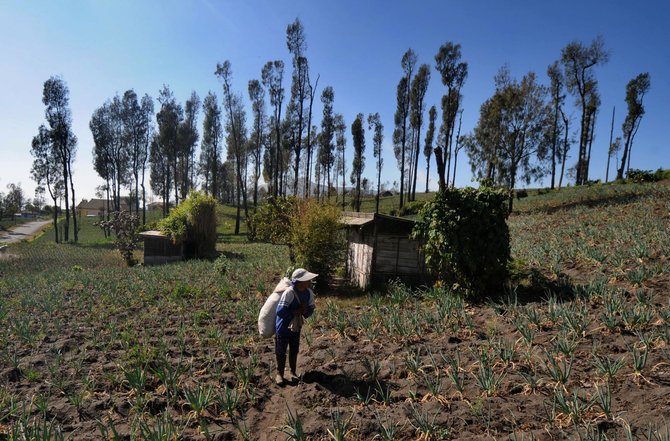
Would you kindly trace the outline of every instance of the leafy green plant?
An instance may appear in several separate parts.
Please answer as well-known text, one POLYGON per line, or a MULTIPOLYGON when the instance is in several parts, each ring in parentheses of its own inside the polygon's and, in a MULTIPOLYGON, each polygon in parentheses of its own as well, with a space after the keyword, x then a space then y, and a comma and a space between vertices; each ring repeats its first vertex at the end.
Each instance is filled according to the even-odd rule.
POLYGON ((134 252, 140 240, 137 230, 139 223, 139 217, 126 211, 116 211, 111 214, 111 219, 107 221, 100 221, 98 224, 101 229, 108 231, 113 230, 115 234, 115 245, 128 266, 133 266, 136 262, 134 256, 134 252))
POLYGON ((321 275, 316 283, 322 283, 334 275, 337 269, 344 261, 346 246, 346 241, 340 226, 340 211, 334 204, 322 203, 312 199, 304 200, 290 197, 288 198, 271 198, 253 217, 250 237, 255 240, 261 240, 288 246, 290 260, 293 265, 307 268, 321 275))
POLYGON ((509 231, 506 223, 507 215, 505 203, 508 196, 507 192, 488 188, 478 189, 468 188, 464 189, 450 189, 439 193, 421 209, 412 237, 422 240, 427 264, 438 278, 448 285, 458 284, 476 296, 496 293, 500 291, 508 277, 507 265, 510 260, 510 244, 509 231))
POLYGON ((217 236, 216 229, 216 202, 214 198, 195 191, 188 194, 190 195, 176 207, 171 210, 170 215, 159 222, 158 228, 169 236, 175 243, 184 242, 184 252, 187 257, 213 257, 216 253, 215 249, 217 236))
POLYGON ((303 441, 307 439, 307 436, 303 428, 302 421, 296 410, 295 414, 287 404, 287 413, 285 425, 280 427, 278 430, 288 436, 287 440, 299 441, 303 441))
POLYGON ((608 356, 601 356, 593 355, 593 364, 597 371, 599 375, 604 376, 608 381, 612 379, 624 365, 625 361, 624 356, 617 359, 612 358, 608 356))
POLYGON ((344 441, 350 433, 351 429, 351 422, 353 418, 354 414, 351 414, 348 419, 344 418, 338 408, 333 411, 331 411, 331 428, 326 430, 329 436, 333 441, 344 441))

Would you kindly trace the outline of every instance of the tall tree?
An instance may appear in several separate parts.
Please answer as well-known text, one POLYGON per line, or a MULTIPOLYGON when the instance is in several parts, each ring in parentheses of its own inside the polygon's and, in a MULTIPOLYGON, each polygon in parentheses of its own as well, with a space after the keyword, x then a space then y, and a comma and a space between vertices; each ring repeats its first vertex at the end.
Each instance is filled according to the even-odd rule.
MULTIPOLYGON (((150 171, 150 186, 154 194, 160 195, 162 202, 162 214, 164 218, 168 213, 170 205, 171 177, 171 169, 169 159, 165 153, 166 149, 161 143, 161 138, 159 133, 155 133, 151 141, 149 153, 150 171)), ((160 131, 160 122, 159 129, 160 131)))
POLYGON ((134 203, 130 205, 131 211, 134 207, 136 213, 139 213, 140 205, 140 185, 142 185, 143 215, 143 223, 145 223, 145 192, 141 180, 147 163, 151 128, 151 117, 153 113, 153 100, 146 94, 140 102, 134 90, 130 89, 124 93, 122 100, 122 108, 123 136, 128 158, 132 179, 128 180, 130 192, 134 197, 134 203))
POLYGON ((644 95, 649 91, 650 85, 650 77, 649 73, 641 73, 629 82, 626 87, 626 100, 628 111, 627 115, 622 126, 624 143, 621 165, 617 171, 617 180, 623 179, 624 173, 624 168, 628 159, 628 168, 630 163, 630 155, 634 138, 636 134, 645 111, 643 104, 644 95))
POLYGON ((58 151, 57 158, 61 161, 65 206, 65 216, 63 240, 67 242, 69 238, 70 218, 70 204, 68 196, 72 197, 71 201, 74 236, 74 241, 78 241, 78 233, 77 218, 75 214, 75 193, 72 176, 72 164, 76 155, 77 138, 71 130, 72 121, 71 112, 69 106, 69 90, 64 80, 59 77, 52 77, 44 83, 42 102, 46 106, 45 115, 49 128, 49 135, 54 148, 58 151))
POLYGON ((545 127, 550 123, 551 111, 545 100, 547 92, 545 87, 537 83, 535 74, 531 72, 524 76, 520 82, 511 79, 504 72, 496 78, 498 82, 496 94, 482 105, 479 122, 474 132, 474 142, 468 143, 470 160, 474 172, 481 178, 493 160, 492 151, 496 156, 493 165, 497 168, 496 182, 507 187, 510 191, 509 209, 510 213, 513 206, 512 192, 518 180, 522 179, 529 183, 531 179, 541 176, 543 172, 542 164, 548 153, 547 139, 545 135, 545 127))
POLYGON ((379 213, 379 204, 381 184, 381 173, 383 165, 382 151, 383 137, 383 127, 379 113, 375 113, 368 116, 368 130, 373 131, 373 154, 376 159, 377 182, 375 212, 379 213))
POLYGON ((454 162, 451 187, 454 188, 455 186, 456 174, 457 166, 458 152, 463 148, 463 144, 462 139, 464 138, 460 136, 461 129, 462 117, 463 109, 460 109, 458 113, 459 115, 459 122, 457 131, 456 136, 456 143, 454 147, 454 162))
POLYGON ((563 91, 564 85, 564 79, 558 62, 555 62, 547 68, 547 74, 550 80, 550 87, 551 103, 553 110, 553 116, 550 135, 551 143, 551 189, 555 188, 557 162, 560 158, 561 149, 559 147, 559 137, 561 133, 561 125, 559 122, 559 117, 565 98, 563 91))
POLYGON ((281 166, 282 161, 281 136, 281 114, 284 95, 283 81, 284 63, 280 60, 266 62, 262 70, 262 83, 267 90, 270 97, 270 102, 273 109, 273 116, 272 120, 274 132, 274 142, 272 151, 269 152, 269 160, 267 169, 269 178, 270 193, 275 196, 279 195, 279 177, 282 173, 281 166))
POLYGON ((404 194, 406 159, 407 125, 407 121, 409 117, 410 103, 410 92, 412 79, 417 60, 415 52, 411 48, 406 51, 401 60, 401 66, 403 70, 403 76, 397 90, 396 128, 401 130, 399 139, 400 143, 400 157, 399 162, 402 164, 401 169, 400 196, 399 205, 401 209, 404 205, 404 194))
POLYGON ((212 195, 218 199, 218 173, 221 161, 221 153, 223 134, 223 127, 221 117, 221 110, 219 106, 216 94, 210 91, 203 101, 203 111, 204 115, 200 156, 199 165, 200 176, 202 176, 205 193, 212 195))
POLYGON ((305 103, 309 95, 309 71, 308 62, 305 54, 307 45, 304 27, 297 17, 294 22, 288 25, 286 33, 287 48, 293 56, 293 70, 291 91, 292 99, 295 103, 296 121, 296 138, 293 144, 294 154, 294 183, 293 194, 297 195, 298 189, 299 173, 302 148, 302 140, 305 127, 304 117, 305 103))
POLYGON ((613 137, 614 127, 615 111, 615 107, 613 107, 611 122, 611 127, 609 141, 608 155, 607 159, 606 174, 606 183, 609 182, 610 161, 612 156, 615 151, 613 148, 613 137))
POLYGON ((308 76, 308 91, 309 97, 308 120, 307 124, 308 128, 306 143, 307 155, 305 186, 304 193, 304 197, 309 197, 310 193, 312 160, 313 152, 313 138, 312 134, 316 132, 315 128, 312 124, 312 118, 313 104, 320 76, 318 74, 314 85, 312 85, 308 76))
POLYGON ((364 155, 365 147, 364 114, 359 113, 351 126, 352 140, 354 151, 354 155, 352 165, 352 170, 350 178, 350 182, 355 185, 354 199, 353 204, 355 211, 360 211, 361 199, 361 178, 362 172, 365 166, 365 159, 364 155))
POLYGON ((412 82, 410 100, 410 123, 412 128, 416 133, 414 137, 415 144, 413 156, 414 162, 411 166, 412 170, 412 184, 408 191, 408 200, 416 200, 416 188, 418 165, 418 160, 420 153, 420 145, 421 129, 423 125, 423 116, 425 109, 424 101, 430 79, 430 67, 426 64, 422 64, 419 68, 412 82))
POLYGON ((588 95, 587 112, 586 116, 587 128, 588 128, 586 136, 587 144, 587 150, 585 162, 583 179, 586 184, 589 180, 589 175, 591 154, 593 141, 595 137, 595 126, 597 114, 601 103, 600 97, 596 87, 596 82, 589 88, 588 95))
POLYGON ((33 138, 32 143, 31 154, 34 158, 31 173, 32 178, 40 188, 46 187, 53 202, 53 218, 54 224, 55 242, 59 243, 59 231, 57 223, 58 215, 58 200, 61 196, 60 191, 63 187, 63 182, 61 162, 57 156, 60 152, 54 148, 49 131, 43 124, 38 128, 38 134, 33 138))
POLYGON ((428 193, 429 191, 430 162, 433 150, 433 143, 435 131, 435 124, 437 113, 435 106, 433 104, 429 111, 429 124, 424 143, 424 150, 423 152, 426 159, 426 185, 425 192, 428 193))
POLYGON ((141 152, 139 155, 140 159, 138 163, 141 173, 141 178, 140 185, 142 197, 142 218, 143 225, 146 224, 146 199, 145 174, 149 157, 150 146, 154 131, 153 117, 154 111, 154 105, 153 100, 147 93, 141 98, 140 109, 140 134, 143 135, 141 152))
POLYGON ((618 153, 621 149, 621 145, 622 137, 617 137, 610 142, 610 146, 608 150, 608 157, 606 175, 606 183, 609 179, 610 160, 613 156, 617 155, 617 161, 618 159, 618 153))
MULTIPOLYGON (((343 115, 336 113, 333 121, 335 137, 336 149, 342 165, 342 203, 343 211, 345 208, 345 200, 346 192, 345 188, 346 178, 345 180, 346 172, 346 163, 345 159, 346 143, 346 124, 343 115)), ((329 194, 330 196, 330 189, 329 194)))
POLYGON ((186 198, 191 189, 194 187, 195 155, 196 146, 199 136, 197 128, 197 121, 201 103, 199 96, 193 91, 189 99, 185 101, 184 110, 184 118, 178 128, 178 139, 177 162, 176 177, 179 182, 179 188, 182 200, 186 198))
POLYGON ((241 97, 233 93, 232 88, 232 71, 230 62, 227 60, 222 63, 217 64, 217 68, 215 74, 222 80, 224 95, 224 104, 227 114, 227 120, 226 129, 229 135, 228 137, 229 151, 232 149, 235 162, 236 186, 238 203, 235 230, 235 234, 239 234, 240 228, 240 208, 239 199, 241 194, 244 208, 245 220, 249 221, 246 187, 246 182, 243 177, 243 171, 246 167, 246 154, 245 150, 246 138, 246 118, 242 103, 241 97))
POLYGON ((327 178, 327 194, 330 198, 330 175, 331 169, 334 163, 334 156, 333 158, 334 146, 335 124, 333 108, 334 96, 334 92, 332 87, 328 86, 323 89, 321 96, 321 100, 323 107, 322 114, 321 127, 319 141, 319 163, 327 178))
POLYGON ((258 199, 258 183, 260 178, 261 170, 262 151, 264 135, 265 122, 265 92, 259 80, 250 80, 248 84, 248 91, 254 117, 253 130, 251 135, 252 147, 250 152, 254 162, 254 168, 253 179, 254 183, 253 198, 253 204, 256 208, 258 199))
POLYGON ((439 49, 435 57, 435 67, 441 76, 442 84, 447 87, 447 92, 442 99, 442 106, 443 114, 441 131, 444 139, 444 145, 436 145, 435 152, 440 190, 444 190, 449 181, 450 162, 455 122, 462 98, 460 92, 468 73, 467 63, 461 62, 461 45, 446 41, 439 49))
POLYGON ((570 43, 561 51, 561 62, 564 68, 567 90, 577 98, 576 104, 581 108, 581 117, 578 160, 576 170, 576 185, 584 185, 588 178, 588 150, 591 121, 589 117, 589 104, 597 85, 597 81, 593 73, 593 67, 606 63, 609 58, 609 54, 604 45, 603 37, 598 37, 587 47, 577 40, 570 43))
POLYGON ((570 149, 572 142, 569 134, 569 130, 571 119, 562 109, 560 109, 561 117, 563 124, 563 139, 561 155, 561 172, 560 170, 558 189, 560 190, 562 187, 563 177, 564 177, 566 161, 568 156, 568 152, 570 149))
POLYGON ((158 142, 153 145, 161 150, 154 149, 152 157, 152 176, 156 179, 160 179, 164 182, 163 195, 164 211, 166 214, 169 206, 171 186, 174 185, 175 206, 179 204, 179 198, 177 174, 178 164, 179 138, 179 128, 184 118, 182 106, 178 104, 172 92, 168 86, 164 85, 162 90, 160 91, 158 100, 161 106, 156 116, 158 128, 158 142), (159 173, 162 169, 163 173, 159 173))

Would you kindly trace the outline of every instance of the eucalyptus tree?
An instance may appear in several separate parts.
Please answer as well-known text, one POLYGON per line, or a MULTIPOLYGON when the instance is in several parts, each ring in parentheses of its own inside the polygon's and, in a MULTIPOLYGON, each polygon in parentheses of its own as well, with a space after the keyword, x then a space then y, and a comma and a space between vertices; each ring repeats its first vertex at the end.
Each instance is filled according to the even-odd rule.
POLYGON ((94 169, 105 182, 104 188, 106 192, 107 220, 109 220, 109 214, 111 210, 110 203, 110 190, 116 190, 115 183, 116 179, 115 164, 113 160, 114 134, 112 124, 112 113, 108 102, 94 111, 89 124, 94 143, 93 152, 93 161, 94 169))
POLYGON ((353 206, 356 212, 360 211, 361 197, 361 178, 362 172, 365 166, 365 156, 364 158, 365 144, 364 115, 359 113, 351 126, 352 140, 354 151, 354 155, 352 165, 352 170, 350 178, 350 182, 355 185, 353 206))
POLYGON ((621 137, 616 137, 615 139, 610 141, 610 145, 608 151, 608 156, 606 172, 606 183, 609 182, 609 178, 610 162, 612 157, 616 155, 618 161, 618 154, 621 149, 621 145, 622 139, 621 137))
POLYGON ((147 94, 138 102, 138 97, 134 90, 130 89, 124 93, 122 100, 122 108, 123 134, 132 180, 128 180, 131 194, 135 196, 134 201, 135 212, 139 214, 140 200, 140 186, 142 187, 143 215, 143 223, 146 223, 146 203, 144 183, 144 174, 149 154, 149 147, 152 128, 153 100, 147 94))
POLYGON ((305 168, 306 172, 304 193, 304 197, 308 197, 310 193, 311 174, 313 150, 313 133, 316 133, 315 126, 312 125, 312 117, 313 105, 320 76, 318 74, 314 86, 308 80, 308 88, 309 102, 307 126, 308 126, 306 142, 307 156, 305 168))
POLYGON ((429 111, 429 123, 424 144, 424 148, 423 153, 426 159, 426 185, 425 192, 428 193, 429 191, 430 162, 433 150, 433 143, 435 132, 435 124, 437 113, 436 108, 433 104, 429 111))
POLYGON ((151 186, 161 187, 165 209, 169 207, 170 187, 174 185, 175 207, 179 202, 179 183, 177 178, 179 143, 179 129, 184 117, 183 107, 178 103, 168 85, 164 85, 159 94, 158 100, 160 104, 160 110, 156 113, 157 127, 157 142, 153 143, 154 151, 150 154, 151 172, 151 178, 157 182, 151 186))
POLYGON ((191 189, 194 187, 195 181, 194 173, 195 171, 195 152, 199 134, 197 128, 197 121, 201 103, 199 96, 194 90, 186 101, 184 107, 184 118, 181 122, 178 129, 178 141, 177 160, 176 177, 179 182, 179 188, 182 200, 186 198, 191 189))
POLYGON ((59 230, 57 226, 58 210, 58 201, 61 196, 63 186, 64 186, 61 166, 60 161, 57 156, 59 152, 53 148, 53 143, 48 129, 42 124, 38 130, 38 134, 32 139, 31 154, 34 158, 31 170, 31 177, 37 183, 38 187, 46 188, 53 202, 53 218, 54 224, 55 242, 59 243, 59 230))
POLYGON ((456 143, 454 147, 453 154, 454 159, 453 172, 451 176, 452 180, 451 187, 454 188, 455 184, 457 165, 458 153, 463 147, 463 141, 462 143, 463 138, 460 134, 461 132, 461 128, 463 109, 460 109, 458 113, 459 115, 459 120, 458 127, 456 135, 456 143))
POLYGON ((244 111, 241 97, 233 93, 232 88, 232 71, 230 62, 227 60, 222 63, 218 63, 215 74, 222 82, 224 94, 223 98, 225 107, 227 114, 227 119, 225 127, 228 134, 228 151, 232 151, 235 163, 237 203, 237 214, 236 219, 235 234, 239 234, 240 218, 240 207, 239 200, 241 194, 244 210, 245 220, 249 220, 246 187, 246 182, 243 177, 243 172, 246 168, 246 154, 245 150, 246 140, 246 115, 244 111))
POLYGON ((210 91, 203 101, 203 112, 204 116, 203 123, 201 147, 199 162, 199 172, 202 179, 205 193, 212 195, 218 199, 218 188, 219 168, 221 160, 221 154, 223 135, 223 128, 221 115, 221 111, 216 94, 210 91))
POLYGON ((400 181, 400 198, 399 205, 401 209, 404 205, 404 192, 406 160, 407 125, 407 121, 409 117, 411 85, 414 71, 417 61, 417 56, 411 48, 406 51, 401 60, 401 66, 404 74, 397 88, 397 106, 395 118, 396 128, 399 132, 399 137, 400 153, 399 164, 402 164, 400 170, 401 174, 400 181))
POLYGON ((383 127, 379 113, 375 113, 368 116, 368 130, 373 131, 373 155, 376 159, 377 182, 376 193, 375 213, 379 213, 379 203, 381 184, 381 173, 383 165, 382 151, 383 137, 383 127))
POLYGON ((252 107, 254 117, 253 130, 250 138, 251 144, 250 153, 254 163, 253 174, 254 187, 253 194, 253 204, 256 208, 258 197, 258 184, 261 174, 262 152, 264 133, 266 124, 265 105, 265 92, 259 80, 254 80, 248 81, 248 92, 252 107))
POLYGON ((531 71, 519 81, 511 79, 504 68, 497 77, 497 89, 494 95, 485 102, 480 109, 480 118, 473 137, 466 141, 471 164, 474 173, 481 178, 491 179, 497 184, 506 186, 510 190, 509 211, 511 212, 513 205, 512 191, 520 179, 530 182, 532 178, 540 177, 543 172, 542 162, 546 160, 548 145, 545 128, 550 122, 551 110, 546 100, 547 91, 545 87, 537 83, 535 74, 531 71), (496 175, 491 174, 492 167, 496 169, 496 175))
MULTIPOLYGON (((300 163, 303 146, 302 145, 303 132, 305 131, 305 103, 310 95, 310 91, 309 70, 308 61, 305 55, 307 45, 304 27, 297 17, 295 21, 287 26, 286 35, 287 48, 293 56, 292 64, 293 68, 291 92, 292 100, 295 106, 296 118, 294 130, 296 131, 295 142, 293 143, 294 157, 294 183, 293 194, 297 196, 298 187, 300 163)), ((307 129, 311 128, 307 123, 307 129)))
POLYGON ((591 130, 593 120, 590 116, 594 117, 594 93, 597 87, 597 81, 593 73, 593 67, 607 63, 609 54, 605 47, 603 37, 598 37, 587 47, 577 40, 570 43, 561 51, 561 62, 563 66, 567 89, 576 99, 576 104, 581 108, 581 116, 578 158, 576 168, 576 185, 584 185, 588 180, 588 147, 592 138, 591 130))
POLYGON ((322 114, 321 127, 319 139, 319 153, 318 157, 320 165, 325 173, 323 177, 327 177, 327 190, 328 199, 330 196, 330 188, 331 178, 330 173, 334 162, 334 158, 333 154, 334 150, 335 122, 333 108, 333 104, 335 95, 332 87, 328 86, 323 89, 321 96, 321 100, 323 107, 322 114))
MULTIPOLYGON (((345 186, 346 180, 346 164, 345 155, 347 138, 346 140, 346 131, 347 127, 342 114, 337 113, 334 117, 334 124, 335 142, 337 153, 341 160, 342 168, 341 170, 342 174, 342 205, 344 210, 345 206, 346 192, 345 186)), ((328 193, 330 196, 330 186, 328 193)))
POLYGON ((563 127, 559 121, 560 114, 564 104, 565 96, 563 92, 565 86, 564 81, 564 77, 558 62, 555 62, 547 68, 547 74, 550 80, 550 89, 551 103, 553 110, 553 116, 550 129, 551 151, 551 189, 555 189, 555 184, 557 168, 557 162, 561 157, 562 150, 559 145, 559 138, 563 127))
POLYGON ((271 189, 271 194, 275 196, 279 195, 279 178, 282 173, 281 166, 282 161, 281 136, 281 115, 284 96, 283 80, 284 64, 282 60, 268 61, 262 69, 262 83, 267 90, 273 110, 272 120, 273 128, 275 132, 273 149, 269 155, 269 161, 266 168, 269 179, 268 184, 271 189))
POLYGON ((626 87, 626 101, 628 109, 627 115, 622 126, 624 143, 621 165, 617 171, 617 179, 619 180, 623 178, 625 167, 629 168, 630 164, 630 155, 634 138, 636 134, 645 111, 643 104, 644 95, 649 91, 650 85, 650 77, 649 73, 641 73, 633 79, 629 81, 626 87))
POLYGON ((164 218, 169 212, 170 203, 171 179, 172 179, 170 163, 169 159, 165 153, 167 151, 161 143, 161 137, 159 133, 154 133, 151 139, 149 152, 150 172, 150 186, 154 194, 160 195, 162 202, 162 214, 164 218))
POLYGON ((435 150, 440 190, 444 190, 449 181, 450 163, 456 116, 460 107, 462 97, 460 92, 467 77, 468 69, 467 63, 461 61, 461 45, 446 41, 439 49, 435 57, 435 67, 441 76, 442 84, 447 87, 447 92, 442 99, 442 108, 443 114, 441 130, 444 134, 444 145, 438 145, 435 150))
POLYGON ((410 124, 416 133, 414 137, 415 143, 413 155, 414 163, 411 167, 412 182, 408 189, 408 200, 416 200, 416 188, 418 165, 418 159, 420 155, 420 144, 421 130, 424 121, 423 116, 425 109, 424 101, 430 79, 430 67, 426 64, 422 64, 419 68, 411 84, 410 105, 410 124))
POLYGON ((71 197, 71 204, 74 235, 74 242, 78 240, 77 218, 74 212, 75 208, 75 193, 72 176, 72 165, 76 155, 77 139, 72 130, 72 118, 69 106, 69 90, 64 80, 59 77, 51 76, 44 84, 42 102, 46 106, 45 115, 48 126, 48 133, 53 147, 57 153, 53 158, 59 160, 63 182, 63 186, 65 205, 65 217, 63 235, 63 241, 69 241, 70 218, 70 202, 69 197, 71 197))
POLYGON ((141 98, 140 109, 140 125, 141 130, 139 132, 142 138, 142 148, 139 154, 138 166, 141 171, 141 178, 140 185, 142 196, 142 208, 143 224, 146 224, 146 197, 145 178, 147 166, 149 159, 149 151, 154 132, 153 116, 154 112, 154 103, 152 98, 147 93, 141 98))

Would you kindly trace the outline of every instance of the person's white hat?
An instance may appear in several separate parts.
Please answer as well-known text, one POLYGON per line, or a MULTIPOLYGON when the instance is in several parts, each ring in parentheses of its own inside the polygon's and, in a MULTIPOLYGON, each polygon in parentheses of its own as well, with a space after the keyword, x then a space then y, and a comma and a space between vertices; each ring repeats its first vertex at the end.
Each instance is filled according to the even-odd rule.
POLYGON ((302 268, 299 268, 293 271, 291 279, 294 281, 309 281, 317 277, 318 275, 319 274, 312 273, 302 268))

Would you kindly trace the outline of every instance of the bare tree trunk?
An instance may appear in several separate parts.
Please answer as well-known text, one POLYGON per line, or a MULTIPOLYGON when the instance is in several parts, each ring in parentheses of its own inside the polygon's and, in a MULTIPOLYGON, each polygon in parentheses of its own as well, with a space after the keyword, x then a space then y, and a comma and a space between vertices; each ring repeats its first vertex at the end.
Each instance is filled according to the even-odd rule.
POLYGON ((445 191, 446 187, 445 176, 445 163, 443 157, 443 151, 442 147, 438 146, 434 150, 435 158, 439 181, 439 191, 445 191))
POLYGON ((562 188, 562 184, 564 173, 567 156, 567 154, 569 147, 569 119, 564 115, 562 111, 561 112, 562 118, 565 126, 565 130, 563 146, 562 160, 561 169, 558 188, 559 190, 562 188))
POLYGON ((608 181, 609 170, 610 166, 611 152, 613 137, 614 122, 615 114, 615 105, 613 108, 611 126, 610 136, 608 148, 607 152, 608 154, 607 162, 606 177, 606 184, 608 181))
POLYGON ((462 118, 462 112, 463 111, 459 112, 459 124, 457 133, 456 138, 456 144, 454 150, 454 163, 452 181, 451 187, 454 188, 455 186, 456 169, 457 163, 457 155, 460 147, 460 137, 462 118))

